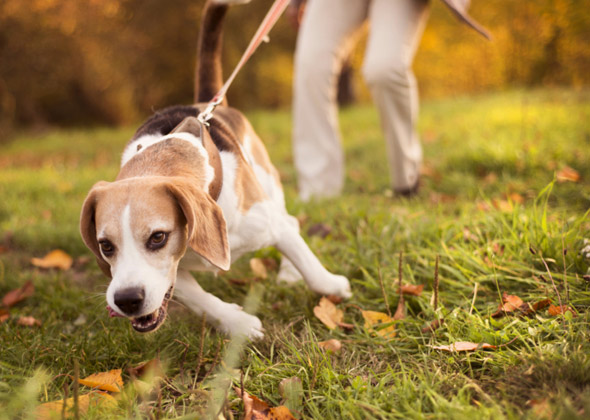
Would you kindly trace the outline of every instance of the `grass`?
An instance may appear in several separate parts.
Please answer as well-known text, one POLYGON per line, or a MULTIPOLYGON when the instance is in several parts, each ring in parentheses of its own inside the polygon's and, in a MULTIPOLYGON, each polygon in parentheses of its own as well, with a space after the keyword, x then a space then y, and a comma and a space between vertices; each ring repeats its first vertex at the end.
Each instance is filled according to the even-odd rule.
MULTIPOLYGON (((384 150, 375 109, 365 105, 343 110, 341 120, 347 159, 347 185, 341 198, 303 204, 297 200, 290 148, 290 115, 286 112, 256 112, 249 115, 283 176, 289 210, 303 221, 303 233, 320 222, 332 228, 327 238, 305 235, 308 243, 330 270, 350 277, 354 298, 339 305, 353 330, 328 330, 312 313, 319 299, 302 285, 290 287, 274 283, 274 271, 264 282, 235 285, 231 279, 252 279, 247 257, 237 262, 229 273, 216 278, 208 274, 198 276, 203 287, 227 301, 243 304, 251 289, 261 297, 257 310, 267 332, 264 339, 227 354, 232 343, 177 304, 165 325, 154 334, 138 335, 124 319, 108 319, 103 293, 108 284, 79 238, 77 226, 81 203, 94 181, 115 178, 121 150, 134 129, 53 130, 45 133, 23 133, 0 147, 0 296, 32 279, 36 294, 11 309, 11 318, 0 325, 0 418, 33 418, 36 404, 72 396, 74 367, 77 362, 81 376, 131 366, 159 356, 165 366, 165 379, 150 392, 142 393, 129 384, 114 408, 91 408, 86 418, 196 418, 205 414, 213 392, 229 381, 273 405, 281 405, 280 381, 297 376, 303 383, 301 418, 385 418, 446 419, 586 418, 590 413, 590 260, 580 253, 590 235, 590 127, 589 90, 558 89, 509 92, 423 103, 419 127, 425 151, 425 171, 420 196, 408 201, 391 197, 384 150), (403 251, 403 282, 426 285, 422 296, 406 298, 407 318, 395 322, 396 338, 385 339, 365 329, 360 309, 388 312, 380 278, 392 313, 397 305, 398 256, 403 251), (578 316, 550 316, 545 309, 530 317, 492 318, 504 291, 532 303, 549 297, 554 304, 567 298, 578 316), (74 268, 64 272, 39 270, 28 261, 57 247, 75 257, 74 268), (500 346, 495 350, 454 353, 442 352, 431 347, 460 341, 485 342, 500 346), (579 171, 580 182, 557 182, 554 175, 567 165, 579 171), (436 256, 440 256, 438 310, 431 304, 436 256), (317 342, 333 338, 343 342, 340 353, 323 352, 317 342), (41 328, 18 327, 16 318, 30 315, 42 321, 41 328), (441 316, 446 322, 433 333, 422 333, 422 328, 441 316)), ((224 418, 241 418, 244 406, 233 390, 222 397, 224 418)), ((268 248, 254 255, 279 260, 279 254, 268 248)))

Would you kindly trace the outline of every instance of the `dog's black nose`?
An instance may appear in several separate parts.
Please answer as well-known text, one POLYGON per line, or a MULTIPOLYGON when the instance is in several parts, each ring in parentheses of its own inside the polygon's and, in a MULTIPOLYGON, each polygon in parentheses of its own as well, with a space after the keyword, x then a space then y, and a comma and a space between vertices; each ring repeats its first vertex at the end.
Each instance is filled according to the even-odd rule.
POLYGON ((128 315, 132 315, 138 312, 142 306, 145 295, 143 288, 127 288, 129 289, 118 290, 114 295, 114 301, 118 308, 120 308, 124 313, 128 315))

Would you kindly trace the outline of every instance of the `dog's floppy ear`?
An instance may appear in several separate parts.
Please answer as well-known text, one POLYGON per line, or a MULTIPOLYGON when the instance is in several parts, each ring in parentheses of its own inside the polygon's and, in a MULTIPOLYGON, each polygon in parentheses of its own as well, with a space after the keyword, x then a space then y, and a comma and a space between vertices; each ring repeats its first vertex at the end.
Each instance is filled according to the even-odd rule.
POLYGON ((96 232, 95 216, 96 206, 101 190, 110 183, 103 181, 101 181, 93 186, 82 206, 80 221, 80 230, 82 238, 87 247, 95 254, 97 262, 104 274, 111 278, 112 278, 109 264, 104 259, 100 251, 97 239, 96 232))
POLYGON ((177 201, 187 221, 188 235, 188 244, 195 252, 218 268, 224 270, 230 270, 230 250, 228 242, 226 222, 220 207, 207 193, 196 188, 188 182, 181 180, 174 180, 167 183, 168 190, 177 201))

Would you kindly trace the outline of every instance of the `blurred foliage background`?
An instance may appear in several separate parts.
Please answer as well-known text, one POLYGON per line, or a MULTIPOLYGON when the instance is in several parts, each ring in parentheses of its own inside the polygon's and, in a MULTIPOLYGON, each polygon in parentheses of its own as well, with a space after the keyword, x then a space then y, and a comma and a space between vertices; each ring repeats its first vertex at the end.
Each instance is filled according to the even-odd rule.
MULTIPOLYGON (((135 122, 155 109, 172 104, 191 103, 197 34, 204 0, 3 0, 0 4, 0 129, 6 132, 11 128, 25 126, 107 124, 119 125, 135 122)), ((590 4, 588 0, 540 0, 521 2, 505 0, 473 0, 471 14, 491 31, 494 38, 490 43, 456 20, 440 1, 432 1, 432 13, 414 65, 423 99, 525 86, 554 85, 581 86, 590 84, 590 4)), ((262 46, 238 77, 228 94, 230 103, 244 109, 289 106, 291 100, 292 58, 296 36, 296 29, 283 17, 271 33, 271 43, 262 46)), ((273 0, 254 0, 250 5, 232 8, 226 24, 224 66, 226 74, 232 70, 273 0)), ((359 100, 368 100, 369 96, 359 77, 363 44, 362 39, 351 58, 359 100)))

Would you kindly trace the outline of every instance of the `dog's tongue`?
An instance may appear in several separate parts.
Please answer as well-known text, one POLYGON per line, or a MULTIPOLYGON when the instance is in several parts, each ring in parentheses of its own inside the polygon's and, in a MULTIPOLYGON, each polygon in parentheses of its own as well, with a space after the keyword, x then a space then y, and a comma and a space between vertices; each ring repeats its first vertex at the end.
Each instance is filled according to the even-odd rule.
POLYGON ((115 311, 108 305, 107 305, 106 309, 108 310, 110 318, 111 317, 123 317, 125 316, 121 315, 115 311))

